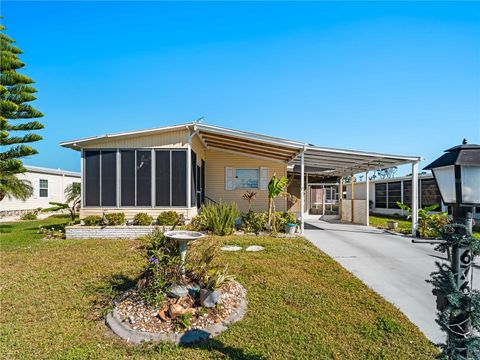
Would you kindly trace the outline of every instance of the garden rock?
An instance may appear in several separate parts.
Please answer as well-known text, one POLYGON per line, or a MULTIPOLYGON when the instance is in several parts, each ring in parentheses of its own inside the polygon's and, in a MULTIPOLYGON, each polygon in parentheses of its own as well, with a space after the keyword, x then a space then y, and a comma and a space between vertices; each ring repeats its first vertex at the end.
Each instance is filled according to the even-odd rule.
POLYGON ((243 248, 239 246, 229 245, 225 245, 227 246, 222 246, 221 249, 223 251, 239 251, 243 248))
POLYGON ((167 296, 174 298, 177 298, 187 296, 189 292, 186 286, 176 284, 174 286, 173 284, 167 292, 167 296))
POLYGON ((221 292, 217 290, 200 289, 200 301, 202 306, 208 308, 213 308, 221 299, 221 292))
POLYGON ((181 305, 177 304, 171 304, 169 308, 169 317, 173 319, 182 314, 186 311, 185 310, 181 305))
POLYGON ((195 284, 193 285, 188 287, 188 291, 189 295, 193 296, 197 296, 200 290, 200 286, 199 284, 195 284))
POLYGON ((246 251, 253 252, 263 251, 264 249, 264 247, 256 245, 251 245, 253 246, 248 246, 246 249, 246 251))

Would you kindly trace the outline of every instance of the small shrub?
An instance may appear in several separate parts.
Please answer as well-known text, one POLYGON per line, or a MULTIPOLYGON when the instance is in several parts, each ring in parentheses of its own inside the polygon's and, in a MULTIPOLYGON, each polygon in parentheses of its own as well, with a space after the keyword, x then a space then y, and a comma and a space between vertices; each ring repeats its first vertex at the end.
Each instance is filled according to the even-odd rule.
POLYGON ((274 222, 275 220, 276 229, 281 230, 279 231, 284 231, 284 225, 288 223, 297 224, 297 220, 295 214, 291 212, 276 212, 275 215, 274 222))
POLYGON ((90 215, 92 216, 88 216, 82 219, 85 226, 98 226, 100 225, 102 221, 102 217, 100 216, 94 215, 90 215))
POLYGON ((202 214, 196 215, 198 216, 193 217, 189 225, 188 224, 188 229, 194 231, 204 231, 206 228, 206 219, 205 215, 201 213, 202 214))
POLYGON ((21 220, 36 220, 37 218, 37 212, 35 211, 28 211, 30 212, 23 213, 20 217, 21 220))
POLYGON ((267 224, 267 219, 268 217, 266 212, 257 212, 249 211, 246 213, 242 214, 242 229, 246 232, 253 232, 257 234, 266 228, 267 224))
POLYGON ((125 223, 125 213, 121 212, 117 212, 119 213, 109 213, 105 214, 105 218, 107 223, 109 226, 122 225, 125 223))
POLYGON ((165 211, 158 215, 157 220, 157 225, 173 226, 177 224, 180 220, 180 217, 178 213, 174 211, 165 211))
POLYGON ((236 203, 221 203, 217 204, 212 204, 202 205, 201 211, 205 221, 204 228, 203 230, 209 231, 216 235, 228 235, 232 233, 235 227, 235 222, 239 215, 238 207, 236 203))
POLYGON ((152 217, 150 216, 146 213, 140 213, 136 214, 133 221, 134 225, 145 226, 151 225, 152 221, 152 217))

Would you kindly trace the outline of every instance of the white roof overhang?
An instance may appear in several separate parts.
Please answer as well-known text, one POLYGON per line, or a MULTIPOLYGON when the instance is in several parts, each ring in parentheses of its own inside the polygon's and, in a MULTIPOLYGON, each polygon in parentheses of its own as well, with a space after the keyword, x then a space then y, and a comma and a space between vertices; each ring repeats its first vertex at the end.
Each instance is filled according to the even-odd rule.
POLYGON ((243 154, 250 156, 269 159, 284 162, 292 166, 301 164, 301 153, 304 153, 304 166, 313 173, 329 176, 346 176, 361 172, 396 166, 420 161, 423 158, 416 156, 407 156, 358 151, 342 149, 320 147, 305 143, 249 132, 193 122, 179 125, 97 136, 64 142, 59 145, 72 149, 79 150, 89 143, 108 138, 124 138, 154 134, 162 132, 184 129, 188 129, 191 135, 199 137, 204 146, 208 148, 243 154))
MULTIPOLYGON (((304 166, 318 169, 317 173, 332 176, 345 176, 367 171, 396 166, 420 161, 423 158, 416 156, 407 156, 387 154, 371 152, 356 151, 343 149, 327 148, 319 147, 310 145, 305 148, 304 155, 304 166)), ((292 165, 301 165, 301 157, 299 155, 289 163, 292 165)))

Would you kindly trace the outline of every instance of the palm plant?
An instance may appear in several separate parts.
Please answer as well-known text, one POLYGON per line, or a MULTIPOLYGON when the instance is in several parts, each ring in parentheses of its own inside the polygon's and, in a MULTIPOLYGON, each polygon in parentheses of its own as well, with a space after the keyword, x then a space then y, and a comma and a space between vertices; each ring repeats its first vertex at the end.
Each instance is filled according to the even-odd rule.
POLYGON ((276 210, 275 209, 275 201, 274 203, 275 198, 283 194, 285 194, 285 190, 288 184, 288 178, 284 177, 278 178, 274 175, 273 175, 268 185, 268 225, 271 231, 276 231, 276 225, 274 219, 276 210))
POLYGON ((15 199, 26 200, 32 195, 33 191, 30 181, 23 179, 19 179, 16 175, 9 173, 2 173, 0 170, 0 202, 6 197, 10 199, 15 198, 15 199))
POLYGON ((248 202, 248 212, 252 211, 251 210, 252 203, 255 199, 256 195, 256 192, 250 191, 248 191, 241 197, 248 202))
POLYGON ((80 206, 81 200, 81 187, 80 183, 74 182, 67 186, 64 191, 66 203, 50 202, 48 203, 54 206, 43 210, 44 211, 57 211, 66 209, 69 211, 72 221, 75 221, 76 213, 77 208, 80 206))

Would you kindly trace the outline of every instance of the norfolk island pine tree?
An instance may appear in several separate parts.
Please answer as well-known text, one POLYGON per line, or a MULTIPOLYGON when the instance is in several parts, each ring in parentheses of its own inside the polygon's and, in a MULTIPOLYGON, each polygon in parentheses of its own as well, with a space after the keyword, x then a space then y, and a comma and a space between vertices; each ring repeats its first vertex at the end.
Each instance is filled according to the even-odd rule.
POLYGON ((3 32, 7 29, 0 23, 1 61, 0 90, 0 144, 1 148, 0 155, 0 202, 4 197, 26 199, 32 195, 33 189, 29 181, 17 178, 17 175, 26 171, 21 159, 39 152, 27 144, 41 140, 41 136, 32 132, 43 128, 41 123, 33 119, 44 116, 28 103, 36 99, 34 95, 37 91, 31 84, 35 82, 30 78, 16 71, 26 65, 20 61, 19 56, 23 52, 14 45, 15 41, 3 32))

